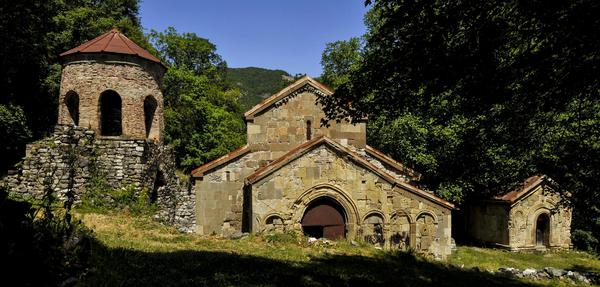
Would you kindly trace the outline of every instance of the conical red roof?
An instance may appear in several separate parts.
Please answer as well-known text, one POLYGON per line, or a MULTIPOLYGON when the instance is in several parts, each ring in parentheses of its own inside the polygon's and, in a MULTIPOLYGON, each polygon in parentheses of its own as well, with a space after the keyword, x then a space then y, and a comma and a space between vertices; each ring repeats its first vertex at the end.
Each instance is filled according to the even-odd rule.
POLYGON ((159 59, 155 57, 147 51, 142 48, 123 34, 116 28, 95 38, 79 46, 60 54, 60 56, 63 56, 80 53, 111 53, 133 55, 158 63, 164 66, 159 59))

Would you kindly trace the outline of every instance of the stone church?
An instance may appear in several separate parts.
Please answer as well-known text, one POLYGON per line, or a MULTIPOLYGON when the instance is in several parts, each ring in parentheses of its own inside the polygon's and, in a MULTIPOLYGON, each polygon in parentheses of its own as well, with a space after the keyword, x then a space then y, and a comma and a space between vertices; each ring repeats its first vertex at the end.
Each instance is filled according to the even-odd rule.
POLYGON ((497 247, 508 249, 513 251, 524 250, 567 249, 571 247, 570 229, 572 212, 571 208, 561 205, 561 197, 558 184, 545 175, 536 175, 530 177, 507 192, 491 199, 473 202, 463 207, 464 221, 465 226, 459 227, 464 229, 471 239, 497 247))
MULTIPOLYGON (((360 239, 391 249, 413 249, 442 258, 450 254, 452 245, 451 228, 453 204, 415 186, 421 175, 366 144, 366 121, 333 123, 328 127, 319 125, 325 114, 316 99, 332 96, 333 91, 309 77, 304 77, 258 104, 244 114, 247 127, 247 145, 193 170, 191 184, 180 182, 175 175, 176 166, 171 148, 163 143, 164 124, 161 79, 167 68, 160 60, 114 29, 62 54, 63 65, 60 90, 58 123, 52 136, 27 145, 27 153, 17 170, 0 180, 11 192, 39 198, 50 190, 62 197, 73 192, 76 201, 100 180, 113 189, 133 187, 140 194, 146 193, 158 207, 158 217, 182 231, 226 236, 242 232, 294 231, 314 237, 360 239)), ((541 245, 550 248, 569 247, 571 209, 558 208, 557 185, 544 175, 528 179, 522 186, 502 196, 465 209, 468 215, 465 228, 475 238, 514 250, 535 248, 541 245)))
POLYGON ((238 232, 253 232, 294 230, 318 238, 359 238, 391 248, 412 248, 442 257, 451 253, 451 216, 452 204, 411 184, 421 177, 418 173, 366 144, 366 120, 353 124, 342 122, 326 127, 319 125, 325 115, 320 105, 316 103, 318 97, 332 96, 333 91, 309 77, 303 77, 245 113, 247 128, 247 145, 192 171, 196 201, 196 227, 198 233, 228 235, 238 232))

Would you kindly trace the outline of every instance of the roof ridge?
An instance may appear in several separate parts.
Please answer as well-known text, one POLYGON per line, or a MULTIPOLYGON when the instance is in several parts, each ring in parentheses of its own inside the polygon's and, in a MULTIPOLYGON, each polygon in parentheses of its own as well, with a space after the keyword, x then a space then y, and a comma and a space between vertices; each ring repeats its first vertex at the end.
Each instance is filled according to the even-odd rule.
POLYGON ((133 42, 130 39, 123 34, 117 34, 120 38, 124 38, 126 39, 121 39, 130 51, 134 54, 138 56, 142 56, 132 48, 127 42, 129 41, 133 42))
POLYGON ((303 87, 307 84, 309 84, 315 88, 329 94, 333 94, 333 91, 329 88, 320 83, 309 76, 305 75, 291 84, 285 87, 273 94, 254 106, 244 113, 244 117, 247 119, 253 117, 253 115, 267 108, 285 96, 290 94, 303 87))
POLYGON ((379 168, 353 151, 339 143, 325 136, 321 136, 310 141, 308 141, 284 154, 272 162, 256 170, 245 178, 245 184, 252 184, 260 180, 269 174, 284 166, 286 161, 287 160, 291 161, 301 156, 311 148, 322 142, 330 145, 346 153, 365 168, 369 169, 394 185, 402 186, 412 192, 418 194, 439 204, 453 209, 455 205, 435 195, 422 190, 417 187, 407 183, 401 182, 385 171, 379 168), (282 162, 285 163, 278 167, 282 162))

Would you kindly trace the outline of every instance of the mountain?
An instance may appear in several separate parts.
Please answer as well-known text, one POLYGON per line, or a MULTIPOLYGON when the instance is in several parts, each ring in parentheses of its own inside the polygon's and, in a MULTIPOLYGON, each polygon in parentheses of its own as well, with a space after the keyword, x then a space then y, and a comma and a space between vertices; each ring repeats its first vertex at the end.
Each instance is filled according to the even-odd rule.
POLYGON ((255 67, 249 67, 245 68, 227 68, 226 80, 230 83, 240 88, 242 95, 241 102, 244 110, 247 110, 259 103, 264 99, 288 85, 294 80, 294 77, 285 71, 281 70, 272 70, 255 67))

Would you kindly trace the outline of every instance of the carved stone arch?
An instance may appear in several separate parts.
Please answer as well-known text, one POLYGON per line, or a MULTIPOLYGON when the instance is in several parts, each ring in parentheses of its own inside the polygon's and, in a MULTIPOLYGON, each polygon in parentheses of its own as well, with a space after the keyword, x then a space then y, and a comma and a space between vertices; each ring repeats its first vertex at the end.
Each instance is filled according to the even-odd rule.
POLYGON ((385 216, 382 211, 376 210, 371 210, 364 215, 362 222, 361 231, 364 241, 370 243, 380 245, 384 245, 385 241, 385 236, 384 225, 386 221, 385 216))
POLYGON ((64 96, 63 98, 63 102, 66 108, 66 111, 70 118, 72 124, 76 125, 77 127, 79 124, 79 120, 80 116, 79 112, 80 100, 79 96, 75 91, 71 90, 69 90, 64 96))
POLYGON ((267 214, 262 220, 260 220, 263 227, 259 229, 262 231, 267 231, 265 232, 274 231, 283 231, 285 226, 284 221, 285 223, 285 216, 280 213, 275 212, 267 214))
POLYGON ((432 217, 434 219, 434 223, 437 224, 439 223, 438 218, 435 212, 429 210, 425 210, 420 212, 415 217, 416 220, 418 220, 418 218, 424 215, 428 215, 432 217))
POLYGON ((312 202, 320 198, 329 198, 340 204, 340 206, 344 209, 344 213, 346 225, 346 238, 353 238, 356 234, 356 227, 360 225, 360 221, 358 209, 355 203, 347 193, 337 186, 325 183, 314 185, 314 186, 301 193, 301 195, 291 204, 290 209, 292 212, 292 220, 298 228, 296 229, 301 229, 301 221, 307 209, 312 202))
POLYGON ((410 214, 402 210, 398 210, 393 212, 387 225, 386 224, 387 233, 386 237, 389 243, 390 248, 395 249, 403 250, 407 250, 411 244, 411 236, 414 236, 413 228, 414 222, 410 214))
POLYGON ((547 241, 544 245, 548 247, 552 244, 551 240, 553 235, 554 230, 553 229, 555 217, 551 209, 546 206, 537 205, 534 212, 531 212, 529 218, 528 216, 529 224, 527 225, 531 226, 529 242, 534 246, 538 245, 537 240, 539 236, 547 237, 547 241), (541 226, 538 226, 539 222, 538 222, 541 216, 547 216, 546 229, 547 234, 539 234, 540 231, 544 233, 544 230, 540 230, 541 226))
POLYGON ((362 218, 362 222, 364 222, 367 218, 367 217, 371 216, 375 214, 381 217, 383 221, 384 224, 388 222, 389 219, 386 216, 382 211, 376 209, 372 209, 371 211, 365 212, 365 214, 362 218))
POLYGON ((437 237, 438 221, 434 213, 429 211, 421 211, 416 217, 416 249, 423 252, 430 253, 435 251, 438 239, 437 237))

